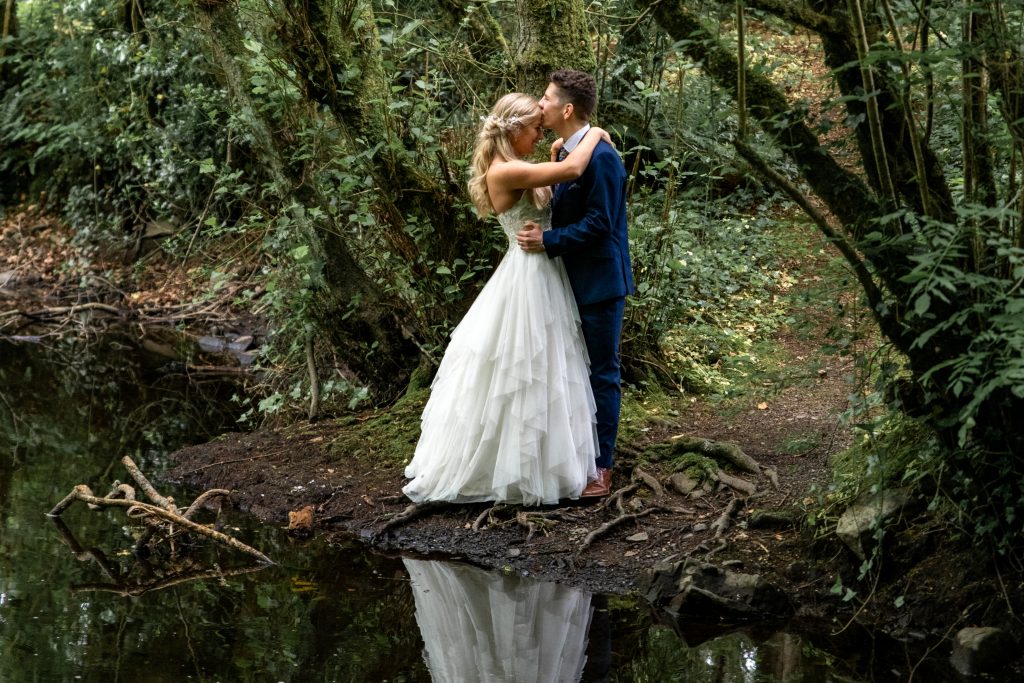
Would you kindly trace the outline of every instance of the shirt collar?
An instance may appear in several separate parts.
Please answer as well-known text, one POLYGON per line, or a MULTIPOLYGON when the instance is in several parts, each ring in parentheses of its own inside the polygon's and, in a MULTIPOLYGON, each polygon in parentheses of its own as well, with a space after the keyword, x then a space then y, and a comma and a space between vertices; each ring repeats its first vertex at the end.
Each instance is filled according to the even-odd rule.
POLYGON ((590 129, 591 125, 587 123, 567 140, 563 144, 563 148, 567 153, 571 152, 575 148, 590 129))

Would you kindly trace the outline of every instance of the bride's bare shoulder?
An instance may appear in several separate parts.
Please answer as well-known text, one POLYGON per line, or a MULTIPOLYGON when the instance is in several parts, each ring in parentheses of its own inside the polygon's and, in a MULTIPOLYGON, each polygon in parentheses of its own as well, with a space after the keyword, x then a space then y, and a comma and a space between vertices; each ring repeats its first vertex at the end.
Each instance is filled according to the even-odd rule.
POLYGON ((522 190, 511 187, 507 180, 506 172, 517 162, 496 158, 492 162, 487 171, 486 176, 489 197, 495 214, 500 215, 514 206, 519 200, 522 194, 522 190))

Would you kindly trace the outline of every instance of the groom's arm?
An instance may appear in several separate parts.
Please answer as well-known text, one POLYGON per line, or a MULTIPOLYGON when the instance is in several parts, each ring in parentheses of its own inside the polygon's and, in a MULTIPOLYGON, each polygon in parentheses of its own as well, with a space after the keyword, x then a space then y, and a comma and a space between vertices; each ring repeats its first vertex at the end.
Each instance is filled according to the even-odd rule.
POLYGON ((594 154, 586 173, 592 181, 586 195, 582 198, 587 209, 581 220, 543 233, 543 246, 549 257, 555 257, 567 253, 585 250, 611 234, 612 228, 613 203, 620 192, 624 177, 621 161, 613 150, 606 153, 594 154))

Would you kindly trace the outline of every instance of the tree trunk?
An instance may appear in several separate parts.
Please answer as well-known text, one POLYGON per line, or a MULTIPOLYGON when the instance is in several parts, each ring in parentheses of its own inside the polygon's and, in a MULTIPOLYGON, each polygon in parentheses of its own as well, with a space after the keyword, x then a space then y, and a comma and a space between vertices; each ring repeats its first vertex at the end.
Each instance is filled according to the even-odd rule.
POLYGON ((539 96, 545 91, 551 71, 568 68, 592 72, 597 65, 590 40, 583 0, 517 0, 517 15, 520 19, 516 38, 515 57, 517 72, 517 86, 521 91, 539 96))
POLYGON ((0 0, 2 4, 2 18, 0 18, 0 92, 13 86, 13 68, 5 64, 5 58, 9 56, 8 45, 12 39, 17 39, 18 35, 17 4, 16 0, 0 0))
MULTIPOLYGON (((971 430, 987 454, 1020 452, 1022 437, 1006 427, 1006 417, 1023 408, 1024 400, 1004 384, 983 395, 983 403, 971 409, 972 395, 962 395, 953 380, 953 361, 965 358, 978 340, 994 333, 987 325, 999 324, 974 314, 978 293, 965 286, 931 299, 922 312, 915 311, 911 297, 915 290, 914 281, 906 277, 914 271, 916 254, 927 246, 909 233, 918 227, 887 215, 883 181, 876 170, 884 163, 866 125, 858 125, 855 130, 861 161, 870 184, 837 163, 804 122, 804 113, 790 105, 782 93, 764 75, 746 72, 748 112, 796 164, 803 178, 827 204, 888 295, 871 307, 884 334, 907 356, 914 376, 913 388, 900 396, 904 410, 927 421, 953 452, 961 445, 961 428, 972 428, 961 421, 963 411, 974 411, 978 427, 971 430), (881 243, 869 238, 872 230, 883 235, 881 243), (942 321, 961 321, 943 326, 942 321)), ((914 142, 898 84, 873 63, 872 77, 882 138, 899 199, 922 216, 927 203, 930 215, 946 226, 962 225, 938 157, 921 138, 914 142)), ((865 90, 853 28, 847 23, 846 0, 824 0, 812 9, 804 5, 773 0, 748 0, 748 4, 814 31, 821 37, 826 65, 832 69, 852 120, 866 120, 865 90)), ((734 51, 687 9, 686 0, 664 0, 648 4, 658 22, 679 44, 688 57, 703 64, 705 72, 735 97, 737 61, 734 51)), ((979 198, 984 204, 990 194, 991 148, 985 147, 975 169, 980 175, 979 198)), ((972 252, 952 259, 953 266, 968 273, 975 257, 972 252)), ((983 121, 981 94, 977 91, 969 112, 972 121, 983 121)), ((864 27, 870 46, 884 39, 877 25, 864 27)), ((987 369, 992 382, 1000 379, 1000 366, 987 369)), ((965 101, 978 84, 966 83, 965 101)), ((1004 80, 1010 93, 1015 88, 1010 74, 1004 80)), ((977 136, 971 135, 972 150, 978 153, 977 136)), ((997 257, 991 249, 986 258, 997 257)))
MULTIPOLYGON (((327 202, 303 177, 301 169, 293 169, 286 163, 280 140, 254 107, 249 94, 249 77, 245 70, 245 60, 235 58, 244 53, 242 33, 231 5, 198 4, 200 23, 232 99, 250 122, 256 152, 265 166, 283 206, 293 206, 289 216, 324 266, 314 309, 318 329, 342 355, 357 381, 370 387, 378 399, 389 399, 402 389, 418 359, 418 348, 412 340, 415 331, 407 329, 404 321, 410 320, 396 300, 385 295, 356 262, 342 236, 342 229, 321 212, 321 217, 314 217, 304 208, 326 206, 327 202)), ((369 119, 373 114, 365 111, 358 114, 369 119)))

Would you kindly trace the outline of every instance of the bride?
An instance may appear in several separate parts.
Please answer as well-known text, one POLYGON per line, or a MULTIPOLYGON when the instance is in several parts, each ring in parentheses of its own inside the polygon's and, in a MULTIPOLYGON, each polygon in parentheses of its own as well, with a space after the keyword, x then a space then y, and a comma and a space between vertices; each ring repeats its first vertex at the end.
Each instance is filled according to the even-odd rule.
POLYGON ((501 98, 483 122, 474 151, 469 192, 480 215, 495 213, 510 242, 508 251, 455 331, 438 369, 421 421, 421 435, 405 474, 411 480, 402 490, 413 501, 479 502, 496 501, 527 505, 552 504, 563 498, 576 498, 595 475, 596 439, 594 402, 588 377, 588 361, 576 306, 562 260, 520 250, 514 236, 528 220, 550 229, 551 186, 581 176, 599 140, 609 138, 603 130, 593 127, 563 162, 554 162, 560 143, 551 146, 552 162, 532 163, 522 160, 533 153, 542 136, 540 108, 531 96, 514 92, 501 98))

